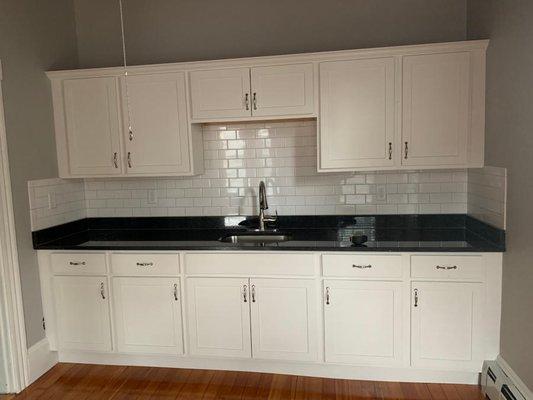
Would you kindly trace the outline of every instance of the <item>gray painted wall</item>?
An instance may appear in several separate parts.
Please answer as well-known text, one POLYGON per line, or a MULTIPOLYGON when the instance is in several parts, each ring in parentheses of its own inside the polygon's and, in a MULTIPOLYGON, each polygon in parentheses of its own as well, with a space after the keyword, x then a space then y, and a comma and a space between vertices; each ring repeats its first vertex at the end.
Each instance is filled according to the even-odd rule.
MULTIPOLYGON (((466 0, 238 0, 225 1, 217 0, 124 0, 128 62, 132 64, 140 64, 294 53, 447 41, 465 40, 466 32, 466 0)), ((115 66, 122 64, 118 1, 102 0, 75 0, 80 66, 85 67, 115 66)))
POLYGON ((57 167, 50 88, 44 71, 53 68, 72 68, 77 66, 77 51, 75 37, 74 13, 72 0, 43 1, 39 0, 0 0, 0 59, 3 64, 4 79, 3 83, 5 114, 15 217, 28 347, 45 337, 41 324, 42 310, 40 288, 36 254, 32 247, 27 186, 27 181, 33 179, 57 177, 57 167))
POLYGON ((533 346, 531 342, 533 335, 533 223, 533 208, 531 204, 533 197, 533 175, 531 164, 533 149, 533 53, 532 49, 533 37, 533 2, 510 0, 468 0, 468 37, 474 39, 490 37, 491 41, 488 52, 487 68, 486 161, 488 165, 507 167, 509 176, 507 207, 507 235, 508 251, 504 254, 503 279, 503 304, 501 336, 501 355, 529 387, 533 389, 533 346))

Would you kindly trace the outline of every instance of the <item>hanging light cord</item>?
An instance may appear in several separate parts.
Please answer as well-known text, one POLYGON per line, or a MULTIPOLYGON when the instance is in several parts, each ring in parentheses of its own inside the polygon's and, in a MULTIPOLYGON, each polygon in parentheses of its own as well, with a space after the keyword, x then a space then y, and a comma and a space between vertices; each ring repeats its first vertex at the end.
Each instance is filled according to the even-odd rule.
POLYGON ((131 142, 133 139, 133 132, 131 124, 131 114, 129 94, 127 78, 128 78, 127 59, 126 53, 125 34, 124 20, 123 9, 123 4, 122 0, 119 0, 120 19, 121 27, 122 51, 123 59, 124 75, 125 91, 126 105, 128 117, 128 121, 129 139, 131 142))

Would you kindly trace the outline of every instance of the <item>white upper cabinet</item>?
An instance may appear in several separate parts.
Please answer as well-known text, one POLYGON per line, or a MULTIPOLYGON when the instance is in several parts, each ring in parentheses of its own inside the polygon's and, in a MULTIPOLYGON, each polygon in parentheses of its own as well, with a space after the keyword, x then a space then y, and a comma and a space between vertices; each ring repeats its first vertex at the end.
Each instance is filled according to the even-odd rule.
POLYGON ((432 166, 467 165, 468 146, 471 112, 470 100, 471 96, 470 59, 470 52, 458 52, 455 53, 407 56, 403 58, 403 115, 402 144, 403 148, 402 165, 411 166, 432 166))
POLYGON ((265 116, 302 115, 313 114, 314 110, 314 95, 313 64, 298 64, 292 65, 257 67, 251 68, 251 103, 253 116, 265 116))
POLYGON ((114 77, 91 77, 93 78, 68 79, 63 81, 55 90, 64 95, 59 99, 54 103, 56 123, 61 125, 61 132, 67 132, 56 139, 62 151, 58 151, 58 156, 63 158, 65 165, 61 175, 83 176, 87 174, 96 175, 116 175, 122 172, 120 139, 121 131, 118 80, 114 77))
POLYGON ((187 118, 185 79, 185 73, 171 73, 169 74, 128 75, 126 85, 122 85, 126 101, 123 105, 123 112, 126 128, 126 174, 136 175, 173 174, 190 173, 192 169, 190 150, 190 133, 187 118))
POLYGON ((202 123, 317 118, 317 172, 327 172, 457 168, 479 168, 484 166, 485 96, 485 65, 487 41, 461 42, 304 54, 129 67, 127 78, 123 67, 73 71, 48 72, 52 85, 59 172, 61 177, 164 176, 189 176, 203 173, 202 123))
POLYGON ((199 71, 194 71, 190 73, 191 98, 193 119, 207 119, 247 117, 251 116, 250 81, 250 68, 233 68, 231 69, 222 69, 199 71))
POLYGON ((454 369, 480 371, 484 357, 483 322, 483 307, 484 297, 482 284, 474 283, 428 282, 413 282, 412 307, 412 341, 411 346, 413 366, 418 367, 436 369, 454 369))
POLYGON ((393 58, 377 58, 320 63, 320 129, 319 143, 320 155, 319 170, 350 170, 373 167, 390 167, 394 165, 395 137, 395 64, 393 58))
POLYGON ((314 114, 314 92, 313 63, 304 64, 265 66, 246 68, 218 69, 190 72, 190 79, 192 116, 193 120, 220 120, 265 117, 302 116, 314 114))

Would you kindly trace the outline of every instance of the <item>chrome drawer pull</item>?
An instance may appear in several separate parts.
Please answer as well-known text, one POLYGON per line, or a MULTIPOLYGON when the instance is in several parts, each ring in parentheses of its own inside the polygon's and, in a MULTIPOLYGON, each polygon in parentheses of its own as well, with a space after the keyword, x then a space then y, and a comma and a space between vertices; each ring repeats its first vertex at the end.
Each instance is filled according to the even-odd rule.
POLYGON ((154 265, 154 263, 152 262, 137 262, 136 265, 142 267, 150 267, 154 265))
POLYGON ((442 266, 438 265, 437 264, 436 269, 445 270, 455 270, 459 268, 456 265, 452 266, 442 266))
POLYGON ((372 268, 372 265, 359 265, 353 264, 352 266, 353 268, 364 269, 372 268))
POLYGON ((74 266, 85 266, 86 264, 86 262, 84 261, 71 261, 70 260, 69 265, 74 266))

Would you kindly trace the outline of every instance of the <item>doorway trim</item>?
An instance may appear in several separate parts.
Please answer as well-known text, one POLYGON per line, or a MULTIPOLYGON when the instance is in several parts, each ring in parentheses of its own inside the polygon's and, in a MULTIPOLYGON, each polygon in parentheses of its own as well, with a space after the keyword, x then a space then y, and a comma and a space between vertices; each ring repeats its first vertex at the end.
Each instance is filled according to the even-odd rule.
POLYGON ((1 360, 6 366, 8 391, 14 393, 22 391, 28 385, 28 358, 19 267, 14 218, 11 185, 7 147, 6 130, 4 114, 2 84, 3 76, 1 59, 0 62, 0 218, 3 222, 0 226, 0 305, 4 309, 0 310, 0 325, 5 328, 0 330, 0 344, 5 355, 5 360, 1 360))

